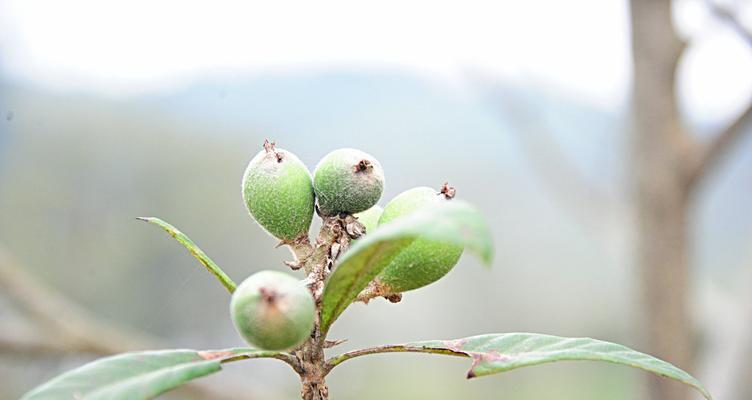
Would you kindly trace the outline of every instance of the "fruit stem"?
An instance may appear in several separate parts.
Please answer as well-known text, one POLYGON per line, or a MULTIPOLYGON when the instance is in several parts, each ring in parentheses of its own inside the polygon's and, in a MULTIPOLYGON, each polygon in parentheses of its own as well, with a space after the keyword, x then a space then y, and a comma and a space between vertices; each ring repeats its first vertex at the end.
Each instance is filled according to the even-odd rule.
POLYGON ((307 232, 306 232, 291 242, 281 244, 286 244, 295 258, 295 260, 290 262, 285 263, 294 269, 298 269, 304 266, 309 258, 312 254, 314 249, 310 242, 307 232))

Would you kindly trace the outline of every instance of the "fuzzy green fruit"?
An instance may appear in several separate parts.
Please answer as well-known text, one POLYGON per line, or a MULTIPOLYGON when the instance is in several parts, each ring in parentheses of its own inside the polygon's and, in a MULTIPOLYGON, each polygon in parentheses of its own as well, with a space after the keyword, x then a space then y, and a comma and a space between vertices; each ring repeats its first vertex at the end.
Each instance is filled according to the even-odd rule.
MULTIPOLYGON (((394 294, 416 289, 434 282, 446 275, 457 263, 463 251, 461 246, 418 238, 397 256, 376 279, 380 294, 394 294)), ((441 192, 427 187, 419 187, 408 190, 400 194, 387 204, 379 220, 379 225, 383 225, 400 218, 443 202, 449 201, 454 193, 453 189, 445 185, 441 192)))
POLYGON ((354 215, 357 219, 366 229, 366 234, 373 231, 377 226, 380 218, 383 212, 383 208, 375 204, 374 206, 365 211, 358 213, 354 215))
POLYGON ((384 175, 380 163, 372 156, 359 150, 351 149, 339 149, 329 153, 318 164, 314 172, 314 189, 318 199, 319 211, 324 215, 330 216, 342 213, 354 214, 366 210, 375 205, 381 196, 384 185, 384 175))
POLYGON ((233 322, 237 330, 248 343, 265 350, 287 350, 302 344, 310 335, 314 326, 315 306, 311 293, 300 281, 285 273, 274 271, 261 271, 249 277, 237 287, 232 296, 230 309, 233 322))
POLYGON ((310 173, 303 163, 293 154, 283 149, 275 149, 273 144, 267 141, 264 145, 264 149, 251 160, 245 172, 242 182, 242 191, 244 202, 252 217, 270 234, 286 243, 290 243, 303 236, 307 236, 313 217, 315 197, 310 173))

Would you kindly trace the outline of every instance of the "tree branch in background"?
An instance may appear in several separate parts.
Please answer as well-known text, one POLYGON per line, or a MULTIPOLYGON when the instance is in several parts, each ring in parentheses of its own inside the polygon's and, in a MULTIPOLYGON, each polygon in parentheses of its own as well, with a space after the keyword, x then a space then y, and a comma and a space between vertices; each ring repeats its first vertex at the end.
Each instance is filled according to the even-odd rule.
POLYGON ((752 101, 739 117, 738 117, 723 131, 713 136, 710 142, 698 148, 698 153, 693 162, 688 163, 688 183, 692 189, 706 176, 711 172, 727 152, 737 142, 746 134, 752 134, 752 101))
POLYGON ((44 358, 56 355, 63 355, 80 352, 79 350, 68 346, 61 342, 52 340, 21 340, 18 338, 3 336, 0 339, 0 354, 9 356, 28 357, 26 358, 35 357, 44 358))
POLYGON ((705 2, 709 9, 718 17, 727 23, 752 47, 752 31, 743 25, 735 13, 711 0, 706 0, 705 2))
MULTIPOLYGON (((89 354, 97 356, 105 356, 130 351, 161 347, 158 340, 120 328, 114 328, 101 322, 84 310, 61 295, 52 291, 42 284, 11 258, 8 252, 0 245, 0 293, 4 295, 16 305, 25 311, 24 316, 43 327, 41 337, 32 339, 4 336, 0 336, 0 355, 22 357, 42 357, 61 356, 73 354, 89 354), (48 336, 47 332, 55 332, 48 336)), ((194 382, 179 390, 193 398, 202 398, 224 400, 237 400, 250 398, 246 390, 236 391, 244 396, 233 395, 231 391, 224 393, 202 382, 194 382)))
MULTIPOLYGON (((676 69, 685 46, 674 30, 672 23, 672 0, 630 0, 633 81, 632 86, 632 128, 631 165, 636 211, 636 260, 639 274, 640 318, 645 350, 663 359, 693 371, 694 359, 693 327, 689 314, 689 288, 691 283, 689 235, 691 224, 689 189, 686 178, 688 151, 697 148, 681 122, 676 99, 676 69)), ((685 400, 690 397, 686 389, 652 377, 646 380, 648 390, 646 398, 653 400, 685 400)))
POLYGON ((55 332, 55 340, 76 351, 100 355, 105 355, 154 347, 159 345, 154 339, 120 329, 115 329, 96 320, 85 311, 59 294, 52 292, 15 263, 4 249, 0 248, 0 289, 17 305, 26 311, 25 316, 45 327, 47 331, 55 332))
MULTIPOLYGON (((535 174, 542 182, 544 188, 558 204, 591 232, 600 237, 602 231, 601 226, 612 223, 615 215, 622 215, 607 208, 615 205, 620 206, 617 201, 582 174, 574 163, 557 142, 546 125, 544 116, 532 105, 521 104, 520 99, 505 96, 501 88, 489 94, 482 93, 485 101, 494 107, 494 111, 504 123, 511 125, 515 132, 514 138, 518 140, 521 149, 535 174)), ((489 79, 476 79, 482 91, 489 92, 483 87, 489 87, 489 79)))
MULTIPOLYGON (((715 134, 708 144, 698 146, 695 157, 688 162, 687 183, 691 190, 711 172, 729 149, 746 134, 752 133, 752 100, 745 109, 724 131, 715 134)), ((706 0, 705 3, 712 12, 721 19, 729 24, 752 49, 752 32, 744 26, 733 12, 711 0, 706 0)))

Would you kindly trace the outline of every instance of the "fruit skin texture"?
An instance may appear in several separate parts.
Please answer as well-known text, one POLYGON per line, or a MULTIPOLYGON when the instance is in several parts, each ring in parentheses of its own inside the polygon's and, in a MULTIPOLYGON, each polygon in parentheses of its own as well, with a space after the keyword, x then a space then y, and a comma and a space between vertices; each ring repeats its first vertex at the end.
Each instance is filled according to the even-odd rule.
POLYGON ((242 191, 244 202, 251 216, 271 235, 287 243, 291 242, 308 233, 313 217, 315 197, 310 173, 303 163, 293 154, 283 149, 276 149, 272 146, 268 146, 251 160, 247 167, 242 180, 242 191))
POLYGON ((380 218, 383 212, 383 208, 375 204, 374 206, 362 212, 358 213, 354 215, 361 224, 363 224, 366 229, 366 234, 372 232, 377 226, 380 218))
POLYGON ((274 271, 261 271, 249 277, 237 287, 233 294, 230 307, 232 320, 238 332, 250 344, 264 350, 288 350, 301 344, 309 337, 314 325, 315 306, 311 293, 300 281, 285 273, 274 271))
MULTIPOLYGON (((397 256, 376 279, 382 294, 394 294, 419 288, 434 282, 446 275, 457 263, 463 251, 463 246, 455 245, 418 238, 397 256)), ((418 187, 405 191, 396 197, 387 204, 379 220, 379 225, 387 224, 392 221, 446 201, 452 201, 434 189, 426 187, 418 187)))
POLYGON ((354 214, 368 209, 377 203, 383 191, 384 183, 384 175, 380 163, 372 156, 359 150, 346 148, 332 151, 321 160, 314 171, 314 189, 318 199, 319 211, 324 215, 330 216, 340 213, 354 214))

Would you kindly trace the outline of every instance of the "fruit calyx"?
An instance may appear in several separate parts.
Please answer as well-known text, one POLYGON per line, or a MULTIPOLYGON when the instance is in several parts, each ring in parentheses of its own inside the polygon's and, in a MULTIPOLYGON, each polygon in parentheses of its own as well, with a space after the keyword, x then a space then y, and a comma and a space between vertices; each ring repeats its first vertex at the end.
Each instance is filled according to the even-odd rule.
POLYGON ((284 154, 275 150, 276 143, 273 141, 270 142, 268 139, 264 139, 263 147, 266 153, 274 153, 275 157, 277 158, 277 162, 282 162, 283 157, 284 159, 284 154))
POLYGON ((373 169, 373 165, 370 161, 366 159, 361 159, 355 166, 355 171, 356 173, 360 172, 364 172, 370 169, 373 169))
POLYGON ((456 191, 455 187, 449 185, 446 181, 441 187, 438 194, 436 195, 444 195, 444 197, 448 200, 452 199, 456 196, 456 191))
POLYGON ((275 290, 264 287, 260 287, 262 288, 259 288, 259 292, 263 300, 266 304, 268 306, 274 306, 276 302, 279 297, 279 295, 275 290))

